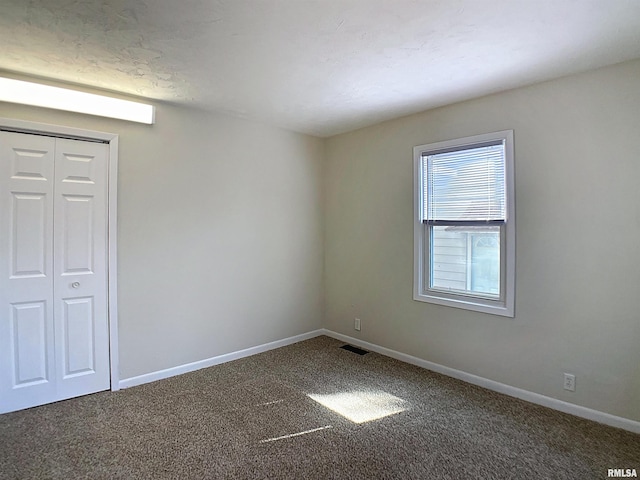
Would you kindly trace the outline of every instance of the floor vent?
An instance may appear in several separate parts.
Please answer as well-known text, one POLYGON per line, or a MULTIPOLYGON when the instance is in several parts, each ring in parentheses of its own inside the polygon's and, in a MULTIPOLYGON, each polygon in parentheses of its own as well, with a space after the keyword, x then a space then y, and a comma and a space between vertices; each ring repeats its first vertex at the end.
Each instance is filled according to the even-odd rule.
POLYGON ((354 346, 348 344, 341 347, 340 348, 344 349, 351 352, 355 353, 359 355, 364 355, 368 353, 367 351, 354 346))

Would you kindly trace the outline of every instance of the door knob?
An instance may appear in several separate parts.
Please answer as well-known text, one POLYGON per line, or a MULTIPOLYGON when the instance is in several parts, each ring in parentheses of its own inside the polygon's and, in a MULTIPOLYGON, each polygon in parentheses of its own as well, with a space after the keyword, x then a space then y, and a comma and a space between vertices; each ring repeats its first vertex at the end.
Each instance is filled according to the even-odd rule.
POLYGON ((74 289, 79 287, 80 285, 80 283, 78 282, 73 282, 71 285, 74 289))

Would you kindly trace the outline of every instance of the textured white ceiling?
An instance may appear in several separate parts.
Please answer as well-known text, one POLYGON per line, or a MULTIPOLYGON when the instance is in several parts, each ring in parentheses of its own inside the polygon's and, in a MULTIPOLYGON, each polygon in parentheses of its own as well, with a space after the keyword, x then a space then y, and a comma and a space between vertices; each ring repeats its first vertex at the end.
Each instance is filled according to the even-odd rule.
POLYGON ((640 57, 640 0, 152 0, 0 0, 0 69, 225 112, 320 136, 327 136, 453 102, 640 57))

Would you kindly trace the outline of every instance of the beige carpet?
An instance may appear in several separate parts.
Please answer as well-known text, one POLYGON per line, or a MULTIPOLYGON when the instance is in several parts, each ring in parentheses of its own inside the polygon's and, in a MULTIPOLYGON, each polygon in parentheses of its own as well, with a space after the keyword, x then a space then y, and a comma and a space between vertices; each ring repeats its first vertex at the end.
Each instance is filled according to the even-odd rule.
POLYGON ((325 336, 237 361, 114 393, 106 392, 0 416, 0 479, 435 479, 606 479, 608 468, 636 468, 640 475, 640 435, 611 428, 504 396, 373 353, 362 356, 339 348, 343 343, 325 336))

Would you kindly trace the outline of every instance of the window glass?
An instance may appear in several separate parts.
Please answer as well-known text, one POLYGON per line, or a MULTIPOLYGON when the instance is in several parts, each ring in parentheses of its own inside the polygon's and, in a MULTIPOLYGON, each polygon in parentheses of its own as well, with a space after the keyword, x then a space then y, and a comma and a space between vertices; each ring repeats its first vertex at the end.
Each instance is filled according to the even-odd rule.
POLYGON ((515 259, 515 224, 513 171, 513 131, 505 131, 414 147, 415 189, 415 234, 414 299, 427 302, 513 317, 514 307, 515 259))

